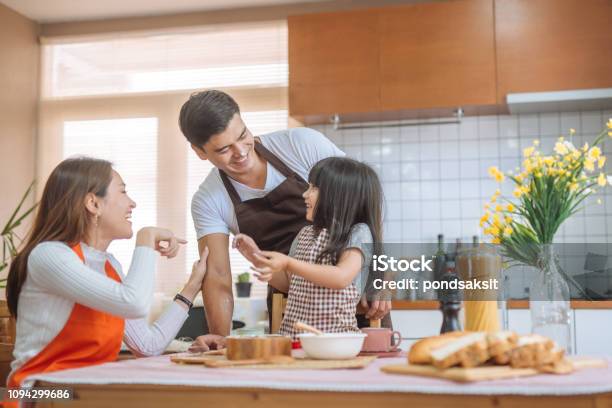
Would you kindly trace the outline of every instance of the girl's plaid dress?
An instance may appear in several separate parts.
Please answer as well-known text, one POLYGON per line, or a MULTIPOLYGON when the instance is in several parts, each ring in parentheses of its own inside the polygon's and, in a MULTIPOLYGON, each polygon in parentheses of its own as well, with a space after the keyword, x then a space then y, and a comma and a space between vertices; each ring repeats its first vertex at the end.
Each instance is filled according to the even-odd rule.
MULTIPOLYGON (((280 334, 288 335, 295 339, 298 332, 293 328, 294 322, 299 321, 313 326, 324 332, 336 333, 341 332, 359 332, 355 315, 357 305, 361 295, 354 282, 340 290, 321 287, 299 276, 291 275, 288 298, 284 316, 280 328, 280 334)), ((327 245, 329 241, 329 235, 327 230, 323 229, 317 234, 312 226, 306 226, 298 233, 296 250, 292 257, 305 262, 326 265, 334 265, 335 261, 328 254, 318 263, 317 258, 327 245)))

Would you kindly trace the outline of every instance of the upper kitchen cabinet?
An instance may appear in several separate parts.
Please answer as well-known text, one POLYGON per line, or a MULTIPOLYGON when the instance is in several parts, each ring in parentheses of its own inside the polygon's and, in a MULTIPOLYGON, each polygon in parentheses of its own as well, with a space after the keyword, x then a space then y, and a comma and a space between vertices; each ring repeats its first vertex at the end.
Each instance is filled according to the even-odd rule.
POLYGON ((315 14, 292 16, 288 18, 289 44, 289 97, 290 115, 297 118, 315 115, 327 116, 336 113, 371 112, 380 110, 378 14, 376 10, 361 10, 348 12, 315 14))
POLYGON ((550 91, 612 87, 612 31, 610 27, 610 17, 612 17, 612 1, 608 0, 495 0, 498 81, 498 101, 503 104, 508 93, 550 91))
POLYGON ((456 0, 385 8, 380 10, 380 59, 381 105, 383 110, 422 109, 492 105, 496 104, 494 17, 493 0, 456 0))

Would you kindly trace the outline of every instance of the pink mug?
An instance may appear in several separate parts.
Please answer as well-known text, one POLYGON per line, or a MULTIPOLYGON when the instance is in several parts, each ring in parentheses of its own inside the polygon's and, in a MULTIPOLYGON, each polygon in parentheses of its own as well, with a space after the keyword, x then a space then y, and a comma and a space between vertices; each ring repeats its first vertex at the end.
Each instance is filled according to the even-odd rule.
POLYGON ((388 328, 371 328, 362 328, 361 331, 367 335, 362 346, 362 351, 367 352, 391 352, 397 350, 401 342, 401 334, 397 331, 393 331, 388 328), (391 340, 395 339, 395 344, 391 346, 391 340))

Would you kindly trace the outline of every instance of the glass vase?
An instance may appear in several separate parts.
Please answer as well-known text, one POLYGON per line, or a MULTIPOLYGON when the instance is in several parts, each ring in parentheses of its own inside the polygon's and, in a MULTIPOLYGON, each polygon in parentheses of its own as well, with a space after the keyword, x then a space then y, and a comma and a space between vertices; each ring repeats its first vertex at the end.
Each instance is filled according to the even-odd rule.
POLYGON ((572 326, 569 285, 561 273, 554 247, 551 243, 539 247, 539 254, 535 269, 535 273, 530 284, 530 309, 532 329, 532 333, 543 335, 553 340, 569 354, 572 353, 571 333, 572 326))

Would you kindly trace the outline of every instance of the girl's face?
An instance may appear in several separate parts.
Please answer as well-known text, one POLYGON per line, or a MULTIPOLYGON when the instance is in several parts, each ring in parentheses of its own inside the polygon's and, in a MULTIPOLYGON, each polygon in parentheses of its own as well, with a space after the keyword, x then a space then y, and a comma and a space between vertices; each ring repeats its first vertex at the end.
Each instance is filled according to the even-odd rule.
POLYGON ((109 240, 120 239, 129 239, 133 235, 131 219, 132 210, 136 207, 136 203, 127 195, 126 186, 119 174, 113 170, 112 180, 108 187, 106 196, 100 200, 99 210, 98 227, 99 236, 109 240))
POLYGON ((306 208, 306 219, 312 222, 314 219, 314 213, 318 200, 319 192, 318 188, 313 185, 309 183, 309 188, 304 192, 303 196, 305 200, 306 208))

